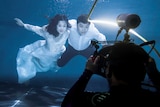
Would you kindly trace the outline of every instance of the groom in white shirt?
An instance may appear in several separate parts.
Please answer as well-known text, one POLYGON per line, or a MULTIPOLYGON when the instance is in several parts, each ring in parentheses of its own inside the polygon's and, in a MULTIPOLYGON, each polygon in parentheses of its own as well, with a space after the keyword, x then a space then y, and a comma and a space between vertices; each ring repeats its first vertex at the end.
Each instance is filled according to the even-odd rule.
POLYGON ((66 47, 66 51, 62 54, 61 58, 57 61, 57 65, 60 67, 61 67, 68 63, 68 61, 72 58, 77 55, 81 55, 87 58, 89 58, 94 53, 96 49, 91 43, 92 39, 93 40, 99 41, 107 43, 105 35, 104 35, 98 31, 98 30, 94 25, 94 24, 88 21, 88 15, 86 14, 82 14, 75 20, 76 19, 69 20, 69 22, 71 25, 70 34, 68 38, 68 46, 66 47))

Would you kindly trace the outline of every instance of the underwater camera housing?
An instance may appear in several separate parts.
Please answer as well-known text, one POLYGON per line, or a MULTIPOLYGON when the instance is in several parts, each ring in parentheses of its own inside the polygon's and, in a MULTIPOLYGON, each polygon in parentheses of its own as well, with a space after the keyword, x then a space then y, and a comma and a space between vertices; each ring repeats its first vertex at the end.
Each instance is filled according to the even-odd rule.
MULTIPOLYGON (((91 42, 92 44, 96 49, 94 53, 93 54, 93 60, 98 56, 100 56, 100 60, 98 66, 99 66, 99 70, 97 74, 98 74, 106 78, 106 69, 108 66, 108 64, 112 61, 107 60, 107 59, 109 55, 112 50, 112 46, 113 45, 118 42, 124 42, 129 43, 131 42, 129 38, 128 32, 129 29, 137 28, 135 27, 139 26, 139 25, 141 21, 139 16, 135 14, 120 14, 117 18, 117 23, 120 28, 120 29, 117 34, 116 39, 113 44, 111 45, 105 45, 101 48, 106 48, 105 52, 102 54, 100 53, 100 49, 98 52, 99 47, 99 43, 101 42, 97 41, 93 41, 91 42), (124 28, 126 30, 126 34, 124 36, 124 40, 122 41, 117 41, 117 38, 120 33, 124 28), (127 34, 128 36, 126 36, 127 34)), ((157 68, 156 69, 156 64, 152 64, 154 63, 147 65, 146 66, 146 71, 147 71, 146 73, 149 77, 153 84, 146 84, 144 85, 150 86, 156 88, 159 92, 160 90, 160 74, 157 68)), ((149 41, 139 44, 140 48, 141 47, 148 45, 152 47, 150 51, 146 53, 149 55, 154 48, 155 50, 154 46, 155 48, 155 40, 150 40, 152 41, 149 41)), ((107 77, 109 75, 108 73, 107 77)))
POLYGON ((122 41, 126 42, 130 42, 130 35, 128 33, 129 29, 133 29, 139 26, 139 25, 141 21, 140 17, 138 15, 134 14, 120 14, 119 16, 118 14, 117 20, 116 18, 117 24, 120 28, 118 32, 115 40, 117 40, 117 39, 119 35, 123 29, 127 32, 126 33, 124 36, 124 40, 122 41))
POLYGON ((91 41, 92 47, 93 45, 96 49, 94 53, 93 54, 93 61, 98 55, 100 57, 100 61, 99 59, 98 65, 99 69, 98 74, 104 77, 105 77, 105 69, 107 68, 107 64, 106 61, 109 54, 110 49, 111 51, 111 46, 106 46, 108 45, 103 46, 104 49, 104 47, 108 50, 106 50, 104 55, 101 54, 99 49, 99 52, 98 49, 100 48, 99 43, 98 41, 91 41))
MULTIPOLYGON (((98 70, 97 74, 102 76, 102 77, 106 78, 106 70, 108 66, 109 62, 110 63, 114 64, 114 60, 113 62, 109 57, 109 55, 113 48, 112 46, 116 43, 118 42, 116 42, 112 45, 106 46, 108 45, 103 46, 102 49, 99 50, 98 51, 99 46, 97 45, 99 45, 98 41, 92 41, 96 49, 94 53, 93 54, 93 60, 98 56, 100 56, 100 59, 98 63, 99 71, 98 70), (104 52, 103 48, 105 48, 105 50, 104 52)), ((142 86, 143 85, 155 88, 158 90, 156 91, 160 91, 160 74, 157 68, 156 67, 156 63, 154 62, 150 62, 152 63, 148 63, 145 67, 146 67, 146 73, 149 77, 153 84, 147 83, 142 82, 142 86)), ((148 45, 155 45, 155 41, 153 40, 139 44, 140 48, 141 47, 148 45)), ((108 72, 107 77, 110 78, 111 76, 111 72, 108 72)), ((149 55, 152 50, 151 48, 150 52, 146 52, 147 55, 148 53, 148 57, 149 55)), ((125 42, 123 41, 118 41, 121 42, 125 42)), ((115 64, 117 64, 116 61, 115 64)), ((133 44, 135 44, 134 42, 133 44)))

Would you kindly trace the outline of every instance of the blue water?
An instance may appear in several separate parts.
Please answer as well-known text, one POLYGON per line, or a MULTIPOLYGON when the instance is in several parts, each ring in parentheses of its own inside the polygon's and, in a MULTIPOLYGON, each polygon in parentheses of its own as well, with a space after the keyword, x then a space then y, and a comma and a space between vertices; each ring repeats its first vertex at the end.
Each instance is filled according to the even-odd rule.
MULTIPOLYGON (((2 82, 17 83, 16 59, 17 53, 19 48, 31 43, 42 38, 41 37, 16 25, 15 21, 13 19, 16 17, 22 19, 25 23, 29 23, 35 25, 41 26, 48 23, 48 19, 58 13, 62 13, 67 15, 69 19, 76 18, 81 14, 85 13, 89 13, 92 6, 95 0, 1 0, 0 3, 0 81, 2 82)), ((98 0, 97 4, 94 9, 90 17, 92 19, 101 20, 99 19, 108 20, 115 23, 118 15, 124 13, 134 13, 139 15, 141 19, 140 25, 136 28, 134 30, 143 37, 147 40, 156 40, 155 48, 160 51, 160 33, 159 35, 160 20, 159 22, 160 16, 159 12, 160 8, 160 0, 137 0, 139 1, 133 0, 98 0)), ((57 72, 38 73, 36 77, 31 82, 35 84, 48 85, 53 85, 57 87, 65 87, 69 88, 78 78, 83 71, 84 65, 86 61, 84 57, 79 55, 71 59, 69 63, 57 72)), ((108 40, 111 41, 115 39, 117 32, 119 28, 108 24, 104 25, 96 23, 97 28, 104 34, 105 34, 108 40)), ((107 82, 103 79, 96 76, 90 81, 89 89, 105 90, 108 89, 107 82), (100 82, 99 86, 95 88, 95 82, 98 84, 100 82)), ((160 58, 154 50, 151 53, 151 55, 156 61, 158 69, 160 69, 160 58)), ((130 37, 135 40, 133 41, 138 44, 144 42, 140 38, 130 33, 130 37)), ((118 39, 123 39, 124 31, 119 35, 118 39)), ((150 48, 149 46, 145 46, 147 52, 150 48)))

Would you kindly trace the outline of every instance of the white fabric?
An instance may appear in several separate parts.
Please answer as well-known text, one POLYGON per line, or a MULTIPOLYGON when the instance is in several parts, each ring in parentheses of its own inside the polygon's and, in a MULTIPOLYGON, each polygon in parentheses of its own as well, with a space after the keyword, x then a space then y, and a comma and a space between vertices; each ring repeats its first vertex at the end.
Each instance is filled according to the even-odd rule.
POLYGON ((104 41, 106 41, 106 39, 105 35, 104 35, 98 31, 96 27, 95 27, 93 23, 90 24, 88 31, 85 35, 81 36, 79 34, 77 31, 77 21, 73 19, 71 20, 69 20, 69 22, 71 25, 72 26, 70 30, 70 35, 68 39, 68 42, 74 49, 79 51, 82 50, 86 49, 90 44, 91 40, 104 41))
POLYGON ((57 66, 56 63, 57 59, 60 58, 61 54, 66 50, 65 44, 69 34, 69 31, 62 35, 57 37, 55 37, 52 35, 51 35, 46 31, 45 26, 43 27, 35 26, 27 24, 24 24, 24 27, 28 30, 32 31, 43 37, 44 37, 45 40, 39 40, 31 44, 27 45, 24 47, 19 49, 16 60, 17 62, 17 63, 18 83, 23 83, 32 78, 35 76, 37 72, 46 72, 53 69, 53 68, 57 66))

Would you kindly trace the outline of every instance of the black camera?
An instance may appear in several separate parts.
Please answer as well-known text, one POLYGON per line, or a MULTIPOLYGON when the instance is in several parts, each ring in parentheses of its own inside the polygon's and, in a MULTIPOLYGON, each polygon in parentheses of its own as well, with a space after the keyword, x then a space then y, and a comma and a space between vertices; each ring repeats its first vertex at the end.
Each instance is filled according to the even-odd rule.
POLYGON ((111 46, 106 46, 108 45, 103 46, 103 49, 98 50, 99 48, 98 42, 96 41, 92 41, 92 45, 95 46, 96 49, 94 53, 93 54, 93 61, 98 55, 100 58, 98 64, 99 71, 96 73, 104 77, 106 77, 106 70, 108 66, 108 65, 107 61, 108 63, 107 58, 109 55, 109 53, 111 49, 111 46))

